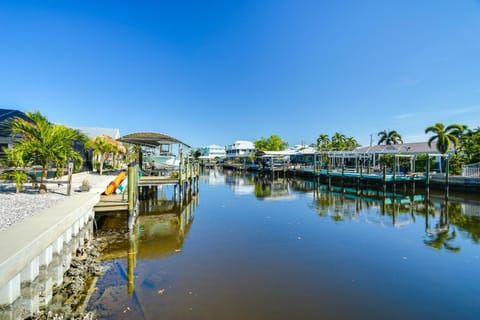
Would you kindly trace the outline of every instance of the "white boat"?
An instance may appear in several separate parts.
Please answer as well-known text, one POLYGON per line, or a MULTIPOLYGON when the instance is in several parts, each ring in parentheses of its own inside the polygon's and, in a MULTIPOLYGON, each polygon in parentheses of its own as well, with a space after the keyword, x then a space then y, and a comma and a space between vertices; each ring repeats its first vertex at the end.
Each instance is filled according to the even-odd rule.
POLYGON ((179 166, 180 160, 175 157, 177 156, 170 154, 163 154, 158 155, 148 155, 144 157, 144 160, 147 166, 152 169, 159 170, 165 170, 170 169, 175 170, 179 168, 179 166))

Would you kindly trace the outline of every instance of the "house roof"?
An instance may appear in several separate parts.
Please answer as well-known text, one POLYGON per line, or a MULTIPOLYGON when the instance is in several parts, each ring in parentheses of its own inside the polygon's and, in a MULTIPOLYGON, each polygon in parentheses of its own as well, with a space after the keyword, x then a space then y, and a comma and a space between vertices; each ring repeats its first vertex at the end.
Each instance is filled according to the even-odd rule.
MULTIPOLYGON (((361 147, 354 150, 355 153, 371 153, 375 152, 379 153, 384 152, 388 153, 389 152, 414 153, 438 153, 437 146, 437 142, 432 142, 430 147, 427 142, 416 142, 414 143, 408 143, 388 145, 375 145, 368 147, 361 147)), ((453 152, 455 148, 451 144, 449 151, 453 152)))
POLYGON ((134 133, 126 135, 120 138, 119 137, 119 141, 133 144, 145 146, 156 147, 167 144, 169 145, 174 144, 182 144, 188 148, 192 148, 189 145, 175 138, 165 134, 153 132, 137 132, 139 133, 134 133))
POLYGON ((9 109, 0 109, 0 136, 3 137, 7 137, 11 135, 11 132, 8 127, 8 121, 9 121, 14 118, 18 117, 24 119, 28 119, 26 115, 22 112, 17 110, 9 109))

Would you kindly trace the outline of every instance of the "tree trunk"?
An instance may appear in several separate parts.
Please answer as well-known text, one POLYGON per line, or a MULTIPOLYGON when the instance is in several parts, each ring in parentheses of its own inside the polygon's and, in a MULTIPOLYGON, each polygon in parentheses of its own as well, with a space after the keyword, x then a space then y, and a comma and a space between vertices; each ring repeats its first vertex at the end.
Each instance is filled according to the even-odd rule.
POLYGON ((47 177, 48 172, 47 169, 48 167, 44 165, 44 167, 43 167, 40 180, 39 193, 44 194, 42 193, 47 193, 47 188, 45 183, 44 185, 44 181, 47 177))

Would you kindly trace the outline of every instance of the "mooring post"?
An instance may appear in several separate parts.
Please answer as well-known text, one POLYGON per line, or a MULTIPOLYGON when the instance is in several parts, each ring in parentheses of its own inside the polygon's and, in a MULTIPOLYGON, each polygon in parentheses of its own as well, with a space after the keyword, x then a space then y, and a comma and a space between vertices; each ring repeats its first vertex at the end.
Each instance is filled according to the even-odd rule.
POLYGON ((446 168, 445 179, 445 193, 447 198, 448 198, 449 192, 449 171, 450 155, 447 155, 446 160, 446 165, 445 163, 446 168))
POLYGON ((133 200, 134 196, 134 183, 132 183, 134 178, 134 173, 133 166, 129 165, 128 168, 128 182, 129 182, 127 186, 128 188, 128 207, 129 215, 132 215, 134 206, 133 200))
POLYGON ((73 169, 74 165, 72 161, 71 161, 69 162, 68 163, 68 178, 67 195, 69 196, 71 195, 71 191, 72 179, 73 169))
POLYGON ((395 187, 396 185, 396 172, 397 168, 396 164, 397 160, 396 154, 394 154, 393 157, 393 183, 395 187))
POLYGON ((427 190, 429 188, 430 180, 430 156, 427 152, 426 159, 426 186, 427 190))
POLYGON ((384 166, 383 169, 383 175, 382 179, 383 183, 383 193, 385 197, 386 189, 386 166, 384 166))

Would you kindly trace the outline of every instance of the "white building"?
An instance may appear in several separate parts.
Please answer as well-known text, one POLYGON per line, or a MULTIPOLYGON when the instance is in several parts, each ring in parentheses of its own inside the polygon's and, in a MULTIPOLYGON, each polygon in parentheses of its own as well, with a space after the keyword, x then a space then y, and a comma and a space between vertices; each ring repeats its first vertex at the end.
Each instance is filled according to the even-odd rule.
POLYGON ((250 156, 255 155, 255 148, 253 142, 249 141, 236 141, 236 142, 226 147, 226 155, 227 159, 237 158, 241 157, 245 158, 250 156))
POLYGON ((202 147, 200 151, 200 159, 210 160, 217 159, 222 159, 226 157, 226 152, 225 147, 213 144, 206 147, 202 147))

